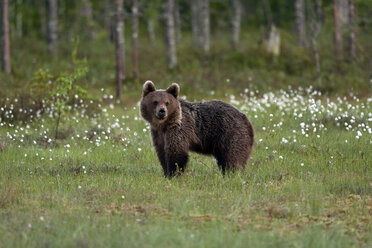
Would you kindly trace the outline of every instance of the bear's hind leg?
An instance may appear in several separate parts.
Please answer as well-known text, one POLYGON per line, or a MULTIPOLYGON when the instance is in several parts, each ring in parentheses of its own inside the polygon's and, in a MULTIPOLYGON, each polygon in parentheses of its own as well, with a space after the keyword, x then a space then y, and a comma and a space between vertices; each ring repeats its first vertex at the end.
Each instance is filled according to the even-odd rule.
POLYGON ((239 161, 237 158, 237 154, 233 154, 235 153, 231 151, 220 151, 214 153, 214 157, 216 158, 218 165, 221 170, 222 174, 224 175, 227 173, 226 172, 238 170, 236 169, 240 168, 244 168, 244 161, 239 161))
POLYGON ((215 153, 215 157, 217 161, 217 165, 218 164, 220 171, 221 169, 222 174, 225 175, 226 169, 226 162, 224 158, 223 157, 223 156, 216 154, 215 153))

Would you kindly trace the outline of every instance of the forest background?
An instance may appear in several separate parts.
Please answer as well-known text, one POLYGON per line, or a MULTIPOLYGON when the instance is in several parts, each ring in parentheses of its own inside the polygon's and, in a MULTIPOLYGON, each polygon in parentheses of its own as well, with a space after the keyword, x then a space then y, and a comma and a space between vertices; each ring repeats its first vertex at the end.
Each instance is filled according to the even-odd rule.
MULTIPOLYGON (((39 68, 55 74, 72 69, 71 53, 79 40, 78 57, 86 59, 89 72, 83 80, 89 88, 110 87, 124 83, 123 96, 138 96, 138 88, 145 80, 150 79, 164 87, 171 82, 179 82, 184 93, 191 93, 215 91, 217 95, 229 91, 241 92, 244 88, 251 87, 261 90, 286 88, 290 85, 294 87, 313 87, 327 94, 352 92, 365 94, 371 90, 372 57, 371 24, 372 1, 299 0, 231 1, 226 0, 198 1, 108 1, 85 0, 81 1, 56 1, 24 0, 6 1, 2 4, 7 13, 3 17, 2 67, 5 72, 0 74, 1 88, 24 88, 39 68)), ((3 95, 10 94, 2 90, 3 95)))

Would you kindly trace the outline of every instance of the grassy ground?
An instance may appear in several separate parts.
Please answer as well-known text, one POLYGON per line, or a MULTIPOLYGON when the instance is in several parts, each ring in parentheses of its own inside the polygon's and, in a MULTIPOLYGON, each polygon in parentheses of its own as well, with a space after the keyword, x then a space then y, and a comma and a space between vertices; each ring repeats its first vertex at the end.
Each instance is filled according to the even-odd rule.
POLYGON ((55 119, 49 117, 48 110, 38 118, 22 122, 11 122, 11 115, 20 109, 10 111, 12 104, 18 106, 14 99, 6 100, 1 108, 0 137, 0 247, 166 247, 250 247, 372 247, 372 179, 371 98, 360 99, 352 96, 345 98, 327 98, 312 90, 286 91, 258 94, 247 89, 242 95, 230 96, 226 100, 247 114, 256 129, 256 142, 252 158, 244 171, 222 177, 213 158, 192 154, 188 168, 183 177, 170 180, 164 178, 150 139, 149 126, 140 118, 138 105, 127 106, 115 104, 108 93, 102 91, 97 114, 87 115, 91 103, 86 101, 63 118, 58 140, 54 141, 55 119))

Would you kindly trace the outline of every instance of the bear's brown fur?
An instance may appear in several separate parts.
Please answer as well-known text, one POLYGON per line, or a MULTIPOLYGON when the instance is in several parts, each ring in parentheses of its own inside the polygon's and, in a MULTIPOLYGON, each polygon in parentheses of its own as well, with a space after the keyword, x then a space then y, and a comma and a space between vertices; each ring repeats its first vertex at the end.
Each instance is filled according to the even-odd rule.
POLYGON ((191 103, 178 98, 179 94, 179 86, 174 83, 166 90, 156 90, 155 86, 151 81, 147 81, 143 87, 142 97, 140 105, 141 116, 150 123, 153 144, 166 177, 171 177, 184 171, 188 160, 188 154, 189 150, 204 154, 210 154, 215 157, 223 174, 225 174, 225 170, 235 170, 240 168, 244 168, 251 153, 254 141, 254 133, 253 128, 246 115, 242 113, 227 103, 220 101, 215 101, 191 103))

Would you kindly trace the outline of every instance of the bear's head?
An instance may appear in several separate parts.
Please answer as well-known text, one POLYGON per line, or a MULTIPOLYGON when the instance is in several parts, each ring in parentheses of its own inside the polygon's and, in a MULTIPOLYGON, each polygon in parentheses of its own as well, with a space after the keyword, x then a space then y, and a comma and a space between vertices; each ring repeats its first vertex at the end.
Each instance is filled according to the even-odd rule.
POLYGON ((154 83, 150 81, 146 81, 143 87, 142 97, 140 105, 140 109, 142 117, 151 124, 152 128, 158 128, 164 126, 169 126, 175 124, 180 123, 182 116, 181 108, 178 99, 179 92, 179 88, 178 84, 174 83, 169 86, 166 90, 156 90, 154 83))

